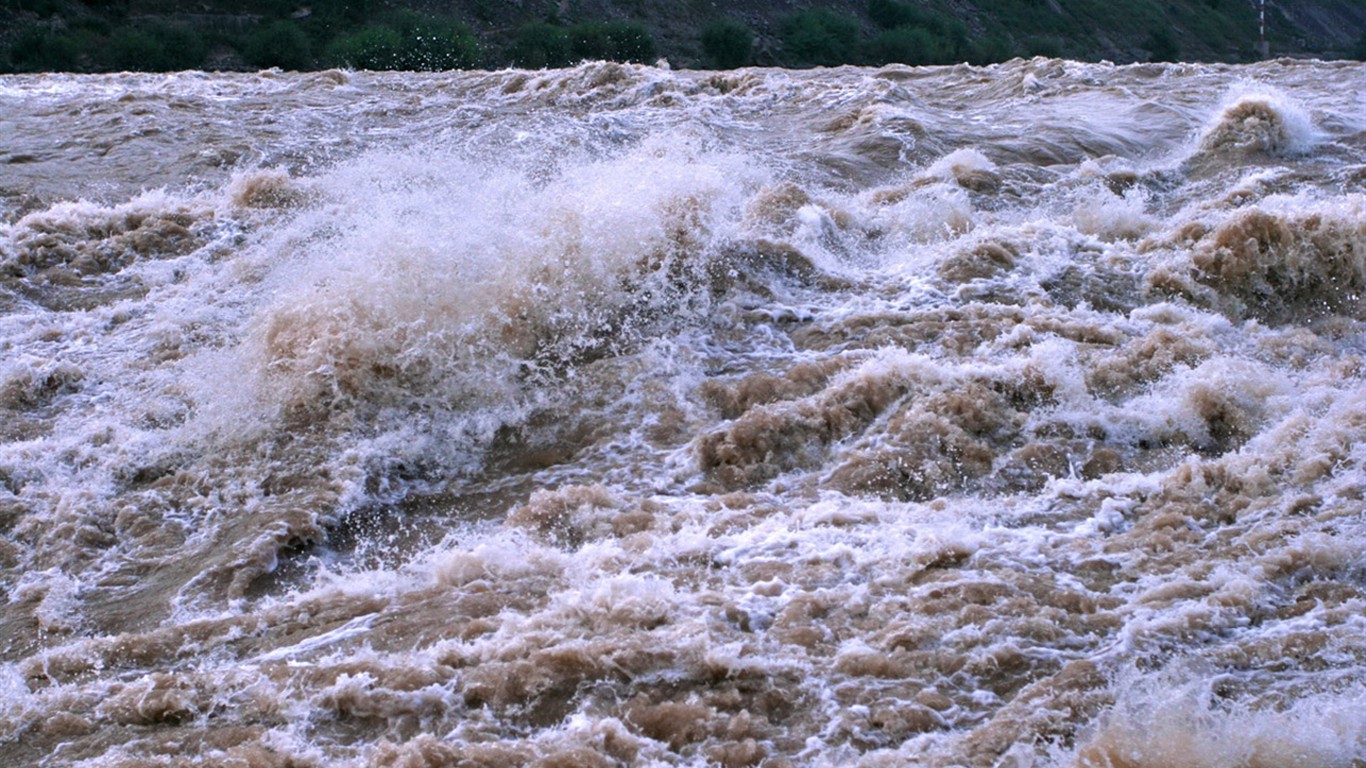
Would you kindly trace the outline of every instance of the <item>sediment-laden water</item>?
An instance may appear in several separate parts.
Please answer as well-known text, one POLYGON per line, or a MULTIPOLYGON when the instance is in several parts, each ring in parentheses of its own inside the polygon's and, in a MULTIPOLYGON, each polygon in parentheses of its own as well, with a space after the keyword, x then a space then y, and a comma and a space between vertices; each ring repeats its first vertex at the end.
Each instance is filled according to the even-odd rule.
POLYGON ((929 766, 1227 768, 1366 765, 1366 65, 1346 63, 1115 66, 1037 59, 984 67, 697 72, 597 63, 557 72, 60 75, 0 77, 0 758, 8 766, 929 766))

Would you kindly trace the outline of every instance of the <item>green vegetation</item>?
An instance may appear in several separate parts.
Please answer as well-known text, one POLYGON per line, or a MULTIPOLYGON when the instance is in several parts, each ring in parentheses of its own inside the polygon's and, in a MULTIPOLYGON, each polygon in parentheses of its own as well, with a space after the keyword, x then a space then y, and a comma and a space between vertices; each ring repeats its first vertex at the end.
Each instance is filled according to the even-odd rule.
POLYGON ((336 39, 327 48, 326 59, 339 66, 373 70, 388 70, 399 69, 399 63, 402 51, 403 39, 397 31, 387 26, 372 26, 336 39))
POLYGON ((720 69, 729 69, 745 66, 751 63, 754 39, 754 33, 743 23, 729 18, 709 23, 701 32, 701 43, 709 66, 720 69))
POLYGON ((242 52, 244 60, 253 66, 263 68, 277 67, 283 70, 305 70, 313 63, 312 41, 297 24, 282 20, 273 22, 247 37, 242 52))
POLYGON ((8 65, 11 70, 17 72, 57 71, 74 69, 78 64, 82 46, 71 35, 59 33, 45 26, 30 26, 21 30, 11 44, 8 54, 8 65))
POLYGON ((564 27, 548 23, 535 22, 519 28, 513 41, 506 51, 507 58, 515 66, 535 69, 560 67, 567 66, 573 62, 569 33, 564 27))
POLYGON ((1015 55, 1014 47, 1010 39, 1004 32, 995 31, 978 40, 972 47, 967 57, 967 62, 978 65, 985 65, 1007 61, 1015 55))
POLYGON ((798 12, 785 17, 781 22, 782 53, 785 60, 792 66, 835 66, 852 63, 860 63, 860 31, 857 19, 825 8, 817 7, 798 12))
POLYGON ((1156 28, 1149 35, 1144 45, 1145 49, 1149 51, 1151 61, 1160 62, 1172 62, 1179 61, 1180 48, 1171 32, 1165 28, 1156 28))
POLYGON ((932 29, 942 24, 941 17, 933 12, 912 4, 903 0, 869 0, 868 13, 871 20, 882 29, 893 30, 898 28, 915 27, 932 29))
POLYGON ((881 32, 872 41, 869 47, 869 63, 876 64, 899 63, 914 65, 923 65, 941 63, 950 57, 941 40, 925 29, 914 27, 899 27, 881 32))
POLYGON ((914 5, 904 0, 869 0, 868 9, 869 18, 882 29, 868 45, 868 61, 874 64, 900 63, 914 65, 944 64, 965 61, 984 63, 1000 61, 1010 57, 1010 43, 995 39, 976 46, 972 45, 967 27, 948 13, 914 5))
POLYGON ((121 27, 113 31, 108 46, 104 51, 106 64, 115 70, 140 71, 177 71, 201 67, 208 49, 206 42, 198 31, 191 27, 179 24, 155 24, 146 26, 121 27))
POLYGON ((630 62, 651 62, 657 58, 657 49, 653 38, 645 27, 638 24, 622 22, 587 23, 566 27, 546 22, 534 22, 518 28, 512 41, 503 52, 505 60, 516 66, 530 68, 561 67, 585 60, 608 60, 630 62))
MULTIPOLYGON (((1181 57, 1237 61, 1256 56, 1256 6, 1243 0, 1204 0, 1180 3, 1157 0, 844 0, 783 12, 790 4, 748 4, 743 18, 712 17, 696 28, 687 28, 686 14, 662 12, 668 0, 605 0, 595 17, 580 0, 524 0, 515 4, 481 0, 138 0, 0 0, 0 72, 281 68, 299 70, 336 66, 378 69, 440 70, 481 66, 562 67, 587 59, 650 62, 667 55, 675 65, 732 68, 754 64, 793 67, 904 63, 910 65, 1001 62, 1016 55, 1166 61, 1181 57)), ((1366 39, 1335 37, 1334 50, 1315 49, 1307 34, 1275 7, 1269 9, 1268 28, 1273 50, 1366 57, 1366 39)), ((1357 28, 1341 0, 1306 0, 1318 18, 1340 18, 1343 30, 1357 28)))
POLYGON ((626 22, 615 22, 597 23, 592 22, 575 25, 568 30, 572 55, 577 60, 607 60, 629 62, 651 62, 657 58, 655 42, 646 28, 639 24, 626 22))
POLYGON ((374 25, 336 39, 328 46, 325 59, 332 64, 360 69, 433 71, 474 67, 479 58, 478 44, 467 26, 447 20, 403 14, 384 24, 374 25))

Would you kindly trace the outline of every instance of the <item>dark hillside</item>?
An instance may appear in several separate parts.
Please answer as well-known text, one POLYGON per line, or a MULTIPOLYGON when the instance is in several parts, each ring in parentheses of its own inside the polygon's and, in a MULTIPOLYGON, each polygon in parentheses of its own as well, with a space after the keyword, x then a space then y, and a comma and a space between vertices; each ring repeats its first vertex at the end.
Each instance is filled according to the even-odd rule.
MULTIPOLYGON (((803 66, 849 64, 989 62, 1034 55, 1123 62, 1153 60, 1245 61, 1259 57, 1256 0, 832 0, 820 4, 795 0, 400 0, 115 0, 106 3, 69 0, 0 0, 0 71, 77 71, 355 67, 397 69, 567 65, 585 59, 652 61, 663 57, 678 67, 803 66)), ((1358 0, 1307 0, 1267 3, 1267 35, 1273 55, 1360 58, 1366 51, 1366 5, 1358 0)))

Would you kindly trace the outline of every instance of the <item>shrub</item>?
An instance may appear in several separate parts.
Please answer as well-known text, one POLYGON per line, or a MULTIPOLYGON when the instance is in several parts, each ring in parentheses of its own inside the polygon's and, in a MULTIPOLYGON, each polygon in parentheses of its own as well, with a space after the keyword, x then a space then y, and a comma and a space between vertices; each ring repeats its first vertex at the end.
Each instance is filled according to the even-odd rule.
POLYGON ((869 45, 871 63, 877 64, 898 63, 917 65, 943 63, 949 60, 951 54, 944 41, 925 29, 913 27, 902 27, 884 31, 875 37, 869 45))
POLYGON ((328 58, 337 65, 358 69, 385 70, 398 68, 403 41, 398 31, 386 26, 371 26, 354 33, 336 39, 328 46, 328 58))
POLYGON ((1179 60, 1180 48, 1172 33, 1167 28, 1156 28, 1149 35, 1143 46, 1150 53, 1149 60, 1156 62, 1173 62, 1179 60))
POLYGON ((208 48, 198 31, 191 27, 179 24, 119 27, 114 31, 103 54, 105 65, 119 70, 136 71, 176 71, 201 67, 208 48))
POLYGON ((209 48, 198 30, 190 26, 179 24, 169 25, 155 25, 148 28, 148 32, 162 49, 162 57, 158 71, 166 71, 192 69, 202 67, 209 48))
POLYGON ((836 66, 842 63, 856 63, 859 33, 857 21, 851 17, 823 8, 812 8, 788 16, 781 22, 781 31, 783 40, 782 51, 789 64, 800 66, 836 66))
POLYGON ((980 65, 992 64, 1007 61, 1015 56, 1014 46, 1006 36, 999 34, 989 35, 977 41, 970 47, 967 59, 970 63, 980 65))
POLYGON ((471 68, 477 64, 479 57, 479 47, 469 27, 461 23, 445 19, 414 17, 405 17, 400 23, 400 32, 403 40, 399 63, 401 69, 428 71, 471 68))
POLYGON ((891 30, 899 27, 914 26, 942 33, 947 23, 943 17, 936 13, 919 8, 903 0, 870 0, 868 7, 868 14, 875 24, 884 29, 891 30))
POLYGON ((392 17, 392 24, 374 25, 333 41, 328 48, 328 58, 336 64, 360 69, 383 70, 411 70, 432 71, 472 67, 477 63, 479 52, 477 44, 468 27, 457 22, 408 14, 392 17))
POLYGON ((569 30, 572 55, 577 59, 600 59, 616 61, 630 61, 643 62, 656 58, 656 48, 652 36, 642 25, 626 22, 589 23, 577 24, 569 30))
POLYGON ((311 65, 312 59, 310 38, 296 25, 287 21, 276 21, 251 35, 244 44, 243 57, 251 65, 263 68, 276 67, 286 70, 303 70, 311 65))
POLYGON ((701 32, 701 44, 709 64, 717 69, 729 69, 744 66, 750 62, 754 37, 752 31, 741 22, 731 19, 726 19, 709 23, 701 32))
POLYGON ((1026 41, 1024 47, 1026 56, 1041 56, 1049 58, 1065 58, 1066 56, 1062 43, 1058 39, 1047 37, 1035 37, 1026 41))
POLYGON ((116 70, 141 71, 151 71, 154 67, 154 62, 159 61, 162 54, 160 47, 156 41, 144 31, 129 27, 117 29, 112 35, 105 53, 106 64, 116 70))
POLYGON ((969 57, 972 47, 968 28, 962 21, 952 20, 947 24, 944 34, 944 38, 947 42, 947 49, 954 61, 964 61, 969 57))
POLYGON ((20 10, 24 10, 29 11, 39 16, 49 16, 62 10, 62 3, 57 0, 18 0, 13 4, 20 10))
POLYGON ((877 26, 889 30, 911 23, 913 8, 906 3, 895 0, 870 0, 868 4, 868 15, 877 26))
POLYGON ((374 13, 379 4, 378 0, 313 0, 308 4, 314 17, 329 24, 334 24, 350 27, 355 27, 371 17, 374 13))
POLYGON ((563 67, 573 63, 569 33, 562 27, 547 23, 530 23, 519 28, 513 41, 506 52, 507 57, 515 66, 533 69, 563 67))
POLYGON ((35 25, 26 27, 20 31, 11 45, 9 53, 9 70, 18 72, 63 71, 73 69, 78 62, 81 50, 77 41, 48 27, 35 25))

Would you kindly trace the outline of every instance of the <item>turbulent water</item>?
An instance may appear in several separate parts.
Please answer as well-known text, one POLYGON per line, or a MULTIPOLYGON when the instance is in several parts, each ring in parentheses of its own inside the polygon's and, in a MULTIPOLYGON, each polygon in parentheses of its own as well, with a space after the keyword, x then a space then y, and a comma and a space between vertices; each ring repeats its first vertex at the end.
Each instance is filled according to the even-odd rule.
POLYGON ((984 67, 698 72, 598 63, 552 72, 62 75, 0 77, 0 758, 8 766, 931 766, 1224 768, 1366 766, 1366 64, 1113 65, 1037 59, 984 67))

